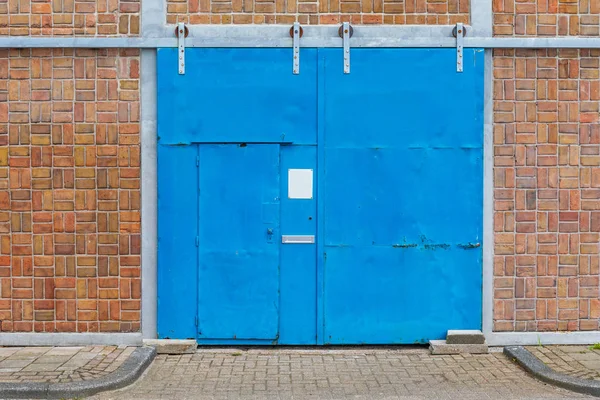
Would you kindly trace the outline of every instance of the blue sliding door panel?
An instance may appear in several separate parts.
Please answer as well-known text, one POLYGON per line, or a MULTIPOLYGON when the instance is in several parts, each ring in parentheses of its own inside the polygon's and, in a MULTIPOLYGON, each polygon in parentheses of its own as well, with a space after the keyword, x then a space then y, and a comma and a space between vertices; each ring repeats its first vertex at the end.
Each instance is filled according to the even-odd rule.
POLYGON ((279 145, 199 145, 199 185, 200 189, 199 210, 199 246, 198 299, 199 337, 213 339, 277 339, 279 322, 279 306, 280 180, 279 145))
POLYGON ((169 146, 159 145, 157 149, 158 157, 158 320, 158 338, 195 339, 197 334, 195 322, 197 314, 197 248, 195 242, 198 230, 198 179, 196 162, 198 146, 169 146))
POLYGON ((177 75, 177 48, 163 48, 158 51, 158 92, 159 122, 160 142, 177 143, 211 142, 215 143, 248 142, 311 144, 316 142, 316 49, 302 49, 301 75, 292 75, 292 49, 274 48, 261 49, 199 48, 186 50, 186 75, 177 75))
POLYGON ((323 203, 324 228, 323 293, 324 342, 333 344, 386 343, 423 343, 430 339, 444 339, 447 329, 481 329, 481 291, 483 88, 483 51, 467 50, 464 56, 465 72, 455 72, 455 49, 352 49, 352 74, 340 74, 341 49, 320 49, 322 95, 324 140, 324 164, 321 169, 324 189, 319 198, 323 203))
POLYGON ((173 237, 172 251, 160 254, 159 268, 162 305, 159 311, 160 326, 170 328, 169 337, 196 337, 200 344, 314 344, 316 327, 316 256, 314 244, 281 244, 281 225, 289 235, 316 234, 316 199, 287 199, 288 169, 311 168, 316 172, 317 92, 317 49, 303 49, 300 75, 291 74, 292 49, 187 49, 186 53, 186 74, 177 74, 177 49, 159 49, 157 57, 158 75, 158 144, 194 154, 187 164, 159 152, 159 197, 169 199, 172 210, 159 207, 160 237, 173 237), (181 254, 194 254, 175 274, 169 264, 181 254), (178 180, 188 176, 195 179, 178 185, 178 180), (178 306, 177 312, 169 309, 168 304, 178 306), (285 206, 286 212, 280 212, 280 203, 285 206), (185 313, 185 319, 173 320, 185 313), (179 225, 187 228, 177 232, 179 225), (169 220, 174 214, 179 220, 169 220))

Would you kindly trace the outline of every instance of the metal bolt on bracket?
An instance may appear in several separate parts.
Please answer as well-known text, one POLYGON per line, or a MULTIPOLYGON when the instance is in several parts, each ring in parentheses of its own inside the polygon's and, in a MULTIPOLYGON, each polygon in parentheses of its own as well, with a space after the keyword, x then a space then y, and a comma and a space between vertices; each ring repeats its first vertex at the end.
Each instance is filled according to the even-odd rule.
POLYGON ((457 36, 457 32, 459 28, 457 25, 463 25, 462 26, 462 35, 463 37, 466 36, 467 30, 462 23, 456 23, 458 24, 453 28, 452 32, 452 36, 456 38, 457 36))
POLYGON ((293 40, 293 74, 299 74, 300 70, 300 56, 299 52, 300 44, 300 39, 303 34, 303 30, 298 22, 295 22, 290 30, 290 35, 293 40))
POLYGON ((350 74, 350 45, 349 40, 353 34, 353 29, 349 22, 343 22, 338 31, 339 36, 343 39, 343 50, 344 74, 350 74))
POLYGON ((185 74, 185 37, 188 37, 189 31, 185 24, 181 22, 182 23, 178 23, 176 30, 176 36, 178 40, 178 71, 180 75, 185 74))
POLYGON ((453 30, 453 34, 456 38, 456 45, 457 59, 456 64, 457 72, 463 72, 463 64, 464 42, 464 37, 466 34, 466 29, 462 23, 457 23, 453 30))

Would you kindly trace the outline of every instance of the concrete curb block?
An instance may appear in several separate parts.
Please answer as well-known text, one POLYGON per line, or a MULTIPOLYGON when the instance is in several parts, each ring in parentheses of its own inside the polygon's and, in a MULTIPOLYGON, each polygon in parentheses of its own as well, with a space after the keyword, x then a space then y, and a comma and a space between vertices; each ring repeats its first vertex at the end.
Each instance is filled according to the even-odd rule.
POLYGON ((527 371, 540 380, 576 392, 600 397, 600 381, 588 380, 570 376, 556 372, 550 368, 522 346, 511 346, 504 348, 504 354, 511 359, 515 361, 527 371))
POLYGON ((67 383, 0 383, 0 399, 58 399, 90 396, 103 391, 118 389, 129 385, 135 381, 151 363, 156 354, 156 349, 152 347, 141 347, 134 350, 133 352, 117 370, 100 378, 86 381, 67 383))

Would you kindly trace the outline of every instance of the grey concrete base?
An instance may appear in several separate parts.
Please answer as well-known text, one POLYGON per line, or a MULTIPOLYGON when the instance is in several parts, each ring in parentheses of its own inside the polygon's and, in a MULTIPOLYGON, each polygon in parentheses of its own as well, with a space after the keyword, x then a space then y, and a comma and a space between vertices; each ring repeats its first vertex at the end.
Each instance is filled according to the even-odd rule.
POLYGON ((151 363, 156 354, 156 350, 151 347, 141 347, 136 349, 129 357, 118 369, 111 373, 97 379, 92 380, 68 383, 0 383, 0 399, 62 399, 81 398, 95 394, 102 391, 113 390, 127 386, 134 382, 151 363))
POLYGON ((148 346, 152 346, 156 348, 157 354, 191 354, 196 352, 197 346, 197 342, 194 340, 161 339, 145 339, 144 344, 148 346))
POLYGON ((504 348, 504 354, 512 360, 520 365, 527 371, 540 380, 566 389, 581 393, 600 397, 600 381, 588 380, 570 376, 556 372, 550 368, 522 346, 511 346, 504 348))
POLYGON ((480 330, 448 330, 446 340, 446 344, 485 344, 485 337, 480 330))
POLYGON ((78 346, 101 345, 113 345, 142 346, 142 333, 44 333, 14 333, 0 333, 0 346, 14 347, 45 346, 78 346))
POLYGON ((488 354, 488 348, 487 344, 447 344, 445 340, 433 340, 429 341, 431 354, 438 355, 470 354, 488 354))

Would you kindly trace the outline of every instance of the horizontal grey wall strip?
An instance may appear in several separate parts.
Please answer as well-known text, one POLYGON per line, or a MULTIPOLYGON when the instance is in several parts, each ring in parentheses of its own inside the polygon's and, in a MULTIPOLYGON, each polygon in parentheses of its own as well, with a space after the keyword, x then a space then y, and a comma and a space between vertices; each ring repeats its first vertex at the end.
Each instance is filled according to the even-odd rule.
POLYGON ((142 333, 39 333, 22 333, 12 332, 10 333, 0 333, 0 346, 74 346, 97 345, 117 345, 142 346, 142 333))
MULTIPOLYGON (((289 33, 290 26, 285 25, 261 26, 190 26, 190 36, 184 41, 187 48, 202 47, 292 47, 293 43, 289 33)), ((406 26, 388 27, 356 26, 354 28, 354 34, 350 41, 350 47, 374 47, 407 48, 456 47, 456 40, 452 35, 453 26, 422 27, 406 26)), ((165 28, 162 37, 120 38, 97 37, 0 37, 0 48, 144 48, 177 47, 177 41, 173 30, 165 28)), ((473 36, 472 28, 467 27, 467 35, 464 39, 464 48, 479 48, 600 48, 600 38, 592 37, 481 37, 473 36)), ((343 47, 342 39, 337 36, 337 26, 306 26, 299 47, 343 47)))

